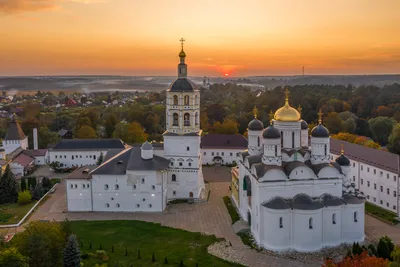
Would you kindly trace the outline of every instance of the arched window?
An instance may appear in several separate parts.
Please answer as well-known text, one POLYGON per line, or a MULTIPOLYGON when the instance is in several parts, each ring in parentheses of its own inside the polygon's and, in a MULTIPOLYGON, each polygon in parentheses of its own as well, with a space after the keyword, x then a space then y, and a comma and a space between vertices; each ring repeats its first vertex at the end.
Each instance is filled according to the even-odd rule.
POLYGON ((332 223, 335 224, 336 224, 336 214, 333 214, 332 217, 332 223))
POLYGON ((193 198, 193 192, 190 192, 189 195, 190 198, 193 198))
POLYGON ((196 125, 200 124, 198 122, 198 114, 196 111, 195 116, 195 125, 196 125))
POLYGON ((120 206, 119 202, 118 204, 117 202, 116 207, 119 208, 120 206))
POLYGON ((283 228, 283 219, 281 216, 279 219, 279 228, 283 228))
POLYGON ((258 135, 257 140, 257 146, 260 147, 260 137, 258 135))
POLYGON ((108 190, 109 186, 108 188, 108 184, 105 184, 104 187, 105 190, 108 190))
POLYGON ((283 131, 281 131, 281 143, 282 147, 284 147, 283 144, 283 131))
POLYGON ((195 95, 195 104, 198 105, 198 97, 199 96, 195 95))
POLYGON ((313 229, 313 221, 311 217, 309 220, 309 229, 313 229))
POLYGON ((184 105, 187 106, 189 105, 189 97, 190 96, 186 95, 184 97, 184 105))
POLYGON ((176 113, 174 113, 173 116, 173 126, 179 126, 179 115, 176 113))
POLYGON ((356 210, 354 213, 354 222, 357 222, 358 220, 358 216, 356 215, 358 215, 356 210))
POLYGON ((275 145, 275 156, 277 156, 277 153, 278 147, 279 146, 275 145))
POLYGON ((190 126, 190 114, 189 113, 185 113, 184 116, 184 126, 190 126))
POLYGON ((179 96, 175 95, 173 97, 173 105, 178 105, 178 97, 179 96))
POLYGON ((172 181, 175 182, 176 180, 176 175, 174 174, 172 174, 172 181))
POLYGON ((292 148, 296 147, 295 146, 295 134, 296 133, 292 132, 292 148))
POLYGON ((109 206, 109 203, 106 203, 106 207, 109 208, 110 204, 109 206))
POLYGON ((119 185, 117 183, 115 186, 115 190, 119 190, 119 185))
POLYGON ((327 153, 327 146, 325 143, 324 148, 324 154, 326 157, 327 153))

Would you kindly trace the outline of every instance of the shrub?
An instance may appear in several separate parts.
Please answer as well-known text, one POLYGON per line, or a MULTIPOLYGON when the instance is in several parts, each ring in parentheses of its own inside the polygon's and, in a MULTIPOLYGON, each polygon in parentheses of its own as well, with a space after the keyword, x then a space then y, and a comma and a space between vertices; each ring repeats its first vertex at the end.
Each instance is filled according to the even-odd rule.
POLYGON ((31 193, 27 190, 20 192, 18 192, 18 204, 22 205, 30 203, 32 199, 31 193))

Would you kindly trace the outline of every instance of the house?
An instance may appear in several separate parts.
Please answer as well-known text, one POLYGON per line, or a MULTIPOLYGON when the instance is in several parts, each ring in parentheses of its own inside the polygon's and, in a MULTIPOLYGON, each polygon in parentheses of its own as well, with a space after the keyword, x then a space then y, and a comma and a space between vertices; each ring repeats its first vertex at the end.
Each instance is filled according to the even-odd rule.
POLYGON ((239 153, 247 148, 248 141, 243 135, 237 134, 233 135, 225 134, 207 134, 202 137, 201 142, 203 165, 210 164, 234 164, 238 162, 239 153))
POLYGON ((38 166, 48 164, 48 150, 46 149, 35 149, 37 150, 31 149, 27 149, 29 150, 24 150, 23 153, 28 156, 34 158, 34 164, 38 166))
POLYGON ((10 169, 14 175, 21 177, 24 176, 30 172, 34 168, 35 164, 35 159, 23 153, 21 153, 13 159, 9 164, 10 165, 10 169))

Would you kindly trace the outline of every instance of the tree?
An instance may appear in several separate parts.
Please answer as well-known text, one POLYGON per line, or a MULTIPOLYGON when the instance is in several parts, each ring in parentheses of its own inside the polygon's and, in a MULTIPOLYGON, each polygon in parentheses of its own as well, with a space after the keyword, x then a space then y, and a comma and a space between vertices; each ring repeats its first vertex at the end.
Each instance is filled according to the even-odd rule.
POLYGON ((214 123, 210 130, 210 132, 212 132, 222 134, 237 134, 238 132, 238 124, 234 121, 230 119, 226 119, 222 124, 218 121, 214 123))
POLYGON ((29 267, 45 267, 62 266, 62 254, 65 242, 65 233, 63 232, 60 224, 56 222, 51 222, 31 221, 26 227, 24 231, 15 236, 13 243, 20 252, 29 259, 29 267))
POLYGON ((103 153, 102 151, 96 163, 97 166, 98 164, 98 166, 102 164, 104 156, 103 157, 103 153))
POLYGON ((142 143, 146 141, 147 137, 147 136, 144 131, 142 126, 137 122, 133 122, 128 125, 128 133, 130 138, 127 139, 131 142, 129 143, 142 143))
POLYGON ((37 183, 35 186, 34 190, 33 188, 32 199, 35 200, 40 200, 43 195, 43 188, 41 183, 37 183))
POLYGON ((45 177, 43 177, 41 182, 43 190, 47 191, 51 189, 52 185, 52 184, 49 178, 45 177))
POLYGON ((379 258, 375 256, 369 256, 367 251, 365 251, 359 255, 355 255, 351 257, 347 256, 343 261, 335 264, 332 260, 326 260, 322 267, 387 267, 389 266, 389 262, 387 259, 379 258))
POLYGON ((64 266, 65 267, 80 267, 81 263, 81 258, 80 251, 77 240, 75 235, 70 235, 66 246, 64 250, 63 258, 64 266))
POLYGON ((24 177, 21 178, 21 183, 20 188, 21 186, 21 191, 25 191, 27 189, 26 178, 24 177))
POLYGON ((393 153, 400 154, 400 123, 397 123, 394 127, 390 136, 389 135, 388 143, 388 147, 389 151, 393 153))
POLYGON ((0 252, 0 267, 29 267, 28 263, 28 259, 25 257, 20 253, 19 253, 17 249, 13 247, 11 247, 0 252))
POLYGON ((18 192, 18 204, 22 205, 30 203, 32 199, 31 193, 27 190, 25 191, 18 192))
POLYGON ((18 185, 13 174, 10 169, 10 165, 7 165, 6 169, 0 180, 0 204, 7 203, 13 203, 17 202, 18 196, 18 185))
POLYGON ((342 131, 342 120, 337 112, 330 112, 323 122, 324 126, 328 128, 330 132, 335 134, 342 131))
POLYGON ((380 143, 384 145, 386 145, 388 142, 389 135, 391 134, 393 127, 396 123, 396 122, 393 118, 383 117, 376 117, 378 118, 373 118, 368 121, 369 127, 375 140, 380 143))
POLYGON ((113 112, 106 117, 105 124, 105 129, 107 136, 107 137, 111 137, 114 131, 118 121, 116 116, 113 112))
POLYGON ((92 139, 97 138, 96 132, 92 127, 85 125, 81 127, 76 134, 76 137, 80 139, 92 139))
POLYGON ((40 136, 40 138, 38 138, 38 147, 40 148, 47 149, 50 144, 57 144, 60 138, 57 132, 52 132, 46 127, 40 127, 38 131, 38 136, 40 136))
POLYGON ((379 240, 377 248, 377 253, 379 257, 386 259, 391 260, 391 254, 394 249, 394 244, 392 240, 387 236, 384 236, 379 239, 379 240))
POLYGON ((112 136, 113 138, 117 138, 129 143, 128 138, 129 140, 128 131, 128 124, 125 122, 121 122, 116 125, 112 136))

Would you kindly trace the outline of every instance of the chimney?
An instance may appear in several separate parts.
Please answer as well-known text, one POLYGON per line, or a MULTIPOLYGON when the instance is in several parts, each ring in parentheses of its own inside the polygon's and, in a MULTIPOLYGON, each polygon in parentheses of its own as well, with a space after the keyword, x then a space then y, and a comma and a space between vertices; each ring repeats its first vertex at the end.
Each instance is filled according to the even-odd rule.
POLYGON ((142 144, 141 149, 141 155, 142 159, 148 160, 153 158, 153 147, 150 143, 146 141, 146 142, 142 144))
POLYGON ((38 148, 38 137, 37 128, 34 128, 33 131, 33 140, 34 150, 37 150, 38 148))

